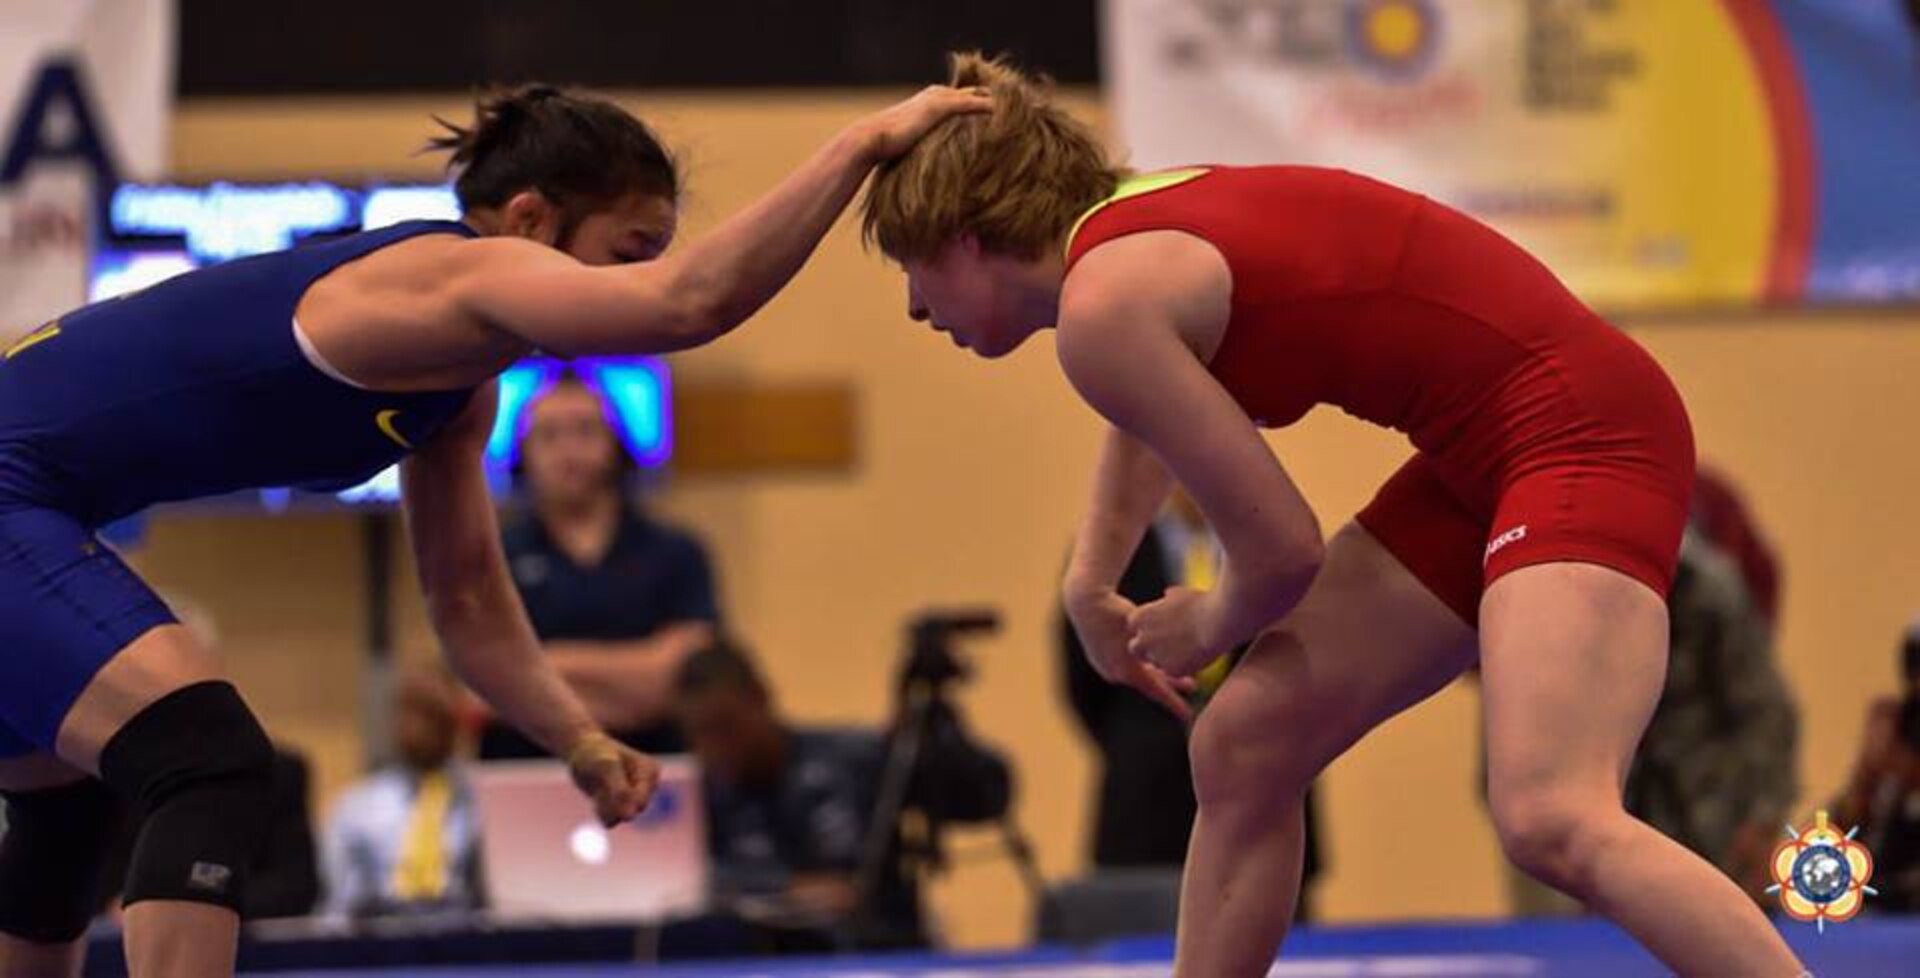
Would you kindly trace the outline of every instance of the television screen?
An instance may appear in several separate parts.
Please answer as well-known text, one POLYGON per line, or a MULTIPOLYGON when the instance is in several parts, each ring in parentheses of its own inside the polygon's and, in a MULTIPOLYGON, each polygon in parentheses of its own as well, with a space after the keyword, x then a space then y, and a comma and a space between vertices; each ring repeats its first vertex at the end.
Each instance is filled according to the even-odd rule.
MULTIPOLYGON (((451 187, 443 185, 380 185, 357 187, 311 182, 262 185, 219 183, 203 186, 125 184, 115 190, 109 205, 109 227, 92 256, 89 301, 111 298, 213 263, 295 246, 308 237, 326 237, 418 219, 458 219, 459 209, 451 187)), ((585 358, 568 361, 534 356, 518 363, 499 376, 500 404, 485 456, 494 491, 506 493, 528 404, 569 369, 602 398, 609 418, 628 452, 643 467, 663 466, 671 454, 670 379, 665 362, 657 358, 585 358)), ((394 467, 363 484, 333 495, 332 502, 388 506, 399 499, 399 473, 394 467)), ((307 495, 278 488, 260 493, 261 502, 271 509, 284 509, 307 495)))

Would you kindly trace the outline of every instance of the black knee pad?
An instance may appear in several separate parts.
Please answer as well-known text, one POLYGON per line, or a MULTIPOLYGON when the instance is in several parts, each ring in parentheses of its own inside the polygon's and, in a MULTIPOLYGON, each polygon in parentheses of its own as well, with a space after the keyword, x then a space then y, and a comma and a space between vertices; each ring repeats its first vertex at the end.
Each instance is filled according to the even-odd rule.
POLYGON ((265 841, 271 798, 272 747, 261 727, 232 685, 224 682, 204 682, 182 688, 148 706, 116 733, 100 754, 102 779, 135 803, 141 821, 123 896, 126 904, 155 899, 198 902, 240 910, 248 867, 265 841))
POLYGON ((70 785, 34 791, 0 792, 6 807, 6 829, 0 833, 0 932, 35 943, 50 944, 71 942, 82 936, 101 904, 102 875, 112 833, 120 826, 121 810, 111 791, 97 780, 87 779, 70 785))

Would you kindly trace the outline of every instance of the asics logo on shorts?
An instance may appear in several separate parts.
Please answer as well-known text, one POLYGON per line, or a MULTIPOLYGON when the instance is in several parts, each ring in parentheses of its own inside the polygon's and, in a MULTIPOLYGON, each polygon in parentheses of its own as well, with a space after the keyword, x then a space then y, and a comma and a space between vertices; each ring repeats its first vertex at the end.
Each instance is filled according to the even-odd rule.
POLYGON ((1524 524, 1506 531, 1494 538, 1487 546, 1483 560, 1483 564, 1500 550, 1509 545, 1524 539, 1528 531, 1528 526, 1524 524))

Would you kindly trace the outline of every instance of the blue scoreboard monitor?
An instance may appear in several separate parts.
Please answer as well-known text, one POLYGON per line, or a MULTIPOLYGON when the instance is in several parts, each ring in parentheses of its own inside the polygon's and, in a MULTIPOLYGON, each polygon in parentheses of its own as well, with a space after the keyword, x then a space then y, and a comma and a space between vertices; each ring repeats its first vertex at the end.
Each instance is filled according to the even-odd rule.
MULTIPOLYGON (((108 225, 93 251, 88 300, 97 301, 147 287, 172 276, 226 260, 297 246, 301 243, 417 219, 458 219, 460 212, 451 187, 434 184, 386 184, 359 186, 308 182, 274 184, 120 185, 109 200, 108 225)), ((670 376, 664 361, 653 357, 557 359, 531 356, 499 376, 500 406, 486 450, 487 473, 496 493, 507 493, 529 404, 565 373, 572 373, 598 393, 619 438, 640 467, 664 466, 671 454, 670 376)), ((311 499, 358 505, 389 505, 399 499, 399 474, 395 467, 358 486, 324 498, 281 488, 262 491, 258 498, 268 508, 278 510, 311 499)))

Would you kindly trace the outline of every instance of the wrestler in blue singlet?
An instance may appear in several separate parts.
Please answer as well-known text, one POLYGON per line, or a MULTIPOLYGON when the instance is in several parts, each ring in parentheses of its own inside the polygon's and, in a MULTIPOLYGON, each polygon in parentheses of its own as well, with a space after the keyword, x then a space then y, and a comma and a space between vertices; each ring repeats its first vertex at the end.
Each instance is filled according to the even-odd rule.
POLYGON ((335 268, 390 244, 426 234, 476 234, 459 222, 415 221, 319 244, 222 264, 71 312, 14 343, 0 363, 0 759, 52 748, 61 720, 90 679, 114 654, 153 627, 175 621, 164 603, 92 535, 95 527, 153 504, 263 487, 343 488, 364 481, 423 444, 466 405, 473 389, 398 393, 364 390, 324 371, 297 336, 293 311, 311 284, 335 268))

